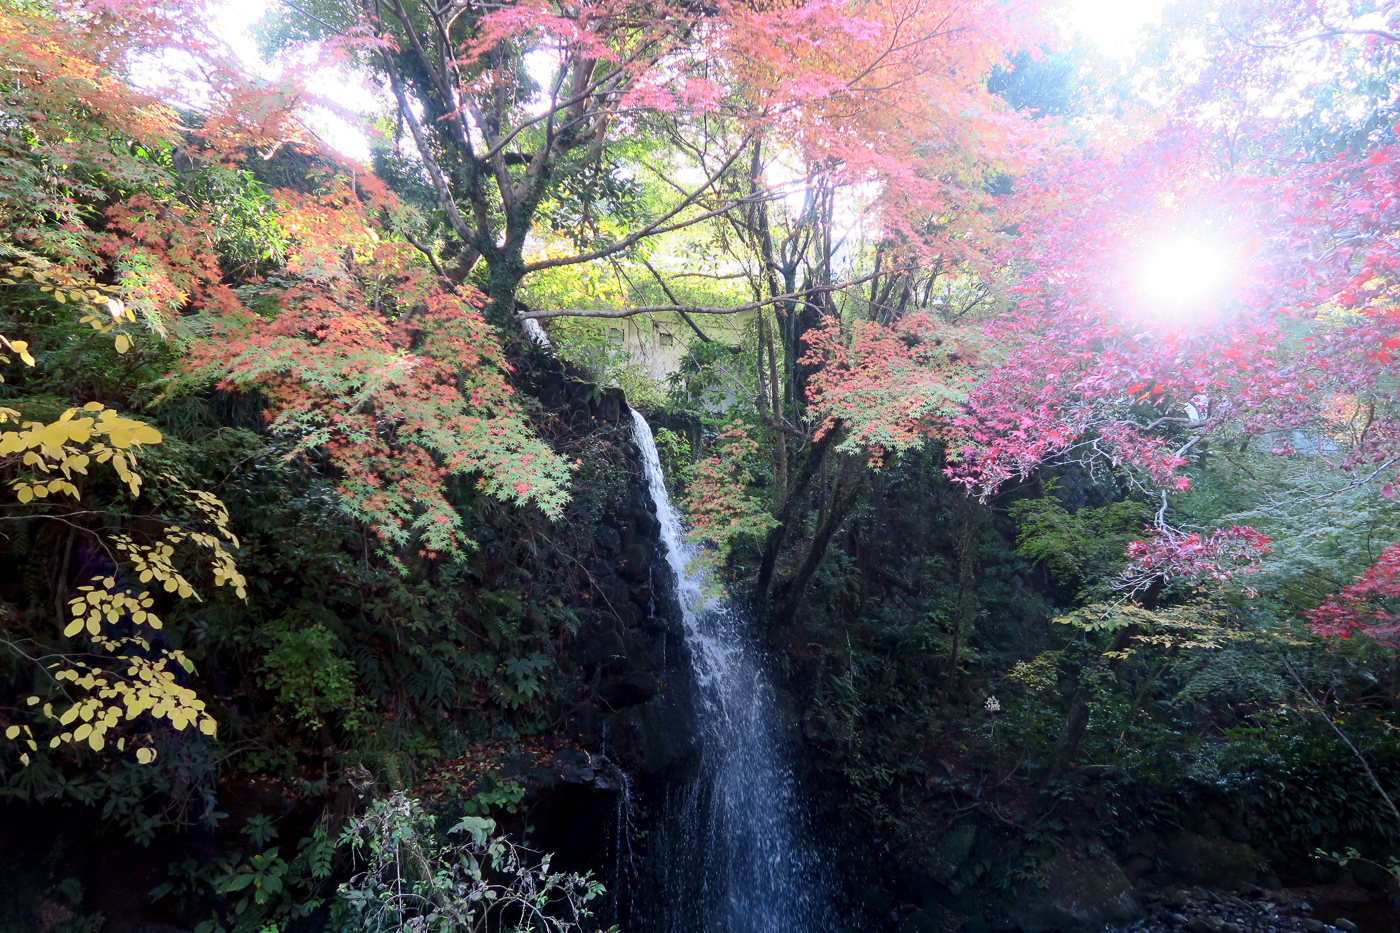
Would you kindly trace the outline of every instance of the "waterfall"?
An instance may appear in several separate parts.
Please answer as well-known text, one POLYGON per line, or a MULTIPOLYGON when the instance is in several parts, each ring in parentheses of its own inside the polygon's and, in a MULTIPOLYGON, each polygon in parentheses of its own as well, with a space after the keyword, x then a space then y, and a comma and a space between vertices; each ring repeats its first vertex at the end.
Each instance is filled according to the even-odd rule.
POLYGON ((632 410, 636 436, 668 563, 674 572, 695 682, 701 761, 695 780, 672 791, 651 847, 656 880, 649 895, 655 902, 639 932, 652 933, 825 933, 835 928, 822 863, 810 836, 795 781, 786 760, 774 693, 763 668, 762 657, 743 612, 726 603, 701 605, 703 581, 692 560, 695 553, 669 500, 652 431, 640 412, 632 410))
POLYGON ((553 349, 546 332, 536 319, 526 319, 521 321, 521 325, 528 339, 540 346, 547 349, 553 349))

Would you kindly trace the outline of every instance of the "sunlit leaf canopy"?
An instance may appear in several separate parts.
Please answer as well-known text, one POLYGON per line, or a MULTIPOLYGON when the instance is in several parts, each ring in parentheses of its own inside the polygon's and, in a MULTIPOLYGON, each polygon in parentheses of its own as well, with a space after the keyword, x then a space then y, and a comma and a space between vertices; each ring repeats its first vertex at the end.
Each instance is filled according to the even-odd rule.
MULTIPOLYGON (((1385 13, 1366 6, 1181 3, 1115 14, 1087 3, 1056 9, 905 4, 631 8, 625 4, 437 7, 400 2, 271 4, 260 25, 264 51, 305 63, 312 48, 360 74, 381 103, 369 140, 380 174, 414 196, 413 244, 448 281, 476 283, 494 324, 549 319, 559 351, 611 368, 636 392, 650 392, 593 318, 653 317, 706 342, 718 316, 740 315, 759 343, 759 366, 747 376, 778 430, 842 430, 840 450, 868 449, 872 462, 935 439, 950 444, 952 476, 982 497, 1052 461, 1103 462, 1164 503, 1190 488, 1190 453, 1208 437, 1243 431, 1289 451, 1302 431, 1335 429, 1339 398, 1357 405, 1385 385, 1391 330, 1383 307, 1392 263, 1387 222, 1395 38, 1385 13)), ((1381 421, 1341 457, 1342 471, 1389 462, 1381 421)), ((1186 541, 1161 508, 1153 534, 1186 541)))

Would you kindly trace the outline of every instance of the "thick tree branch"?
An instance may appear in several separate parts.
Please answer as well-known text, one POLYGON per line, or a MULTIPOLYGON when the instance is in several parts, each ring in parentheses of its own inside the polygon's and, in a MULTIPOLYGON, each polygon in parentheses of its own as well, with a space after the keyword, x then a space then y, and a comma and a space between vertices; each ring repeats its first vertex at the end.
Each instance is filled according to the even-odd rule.
POLYGON ((782 544, 797 507, 821 464, 840 427, 839 421, 812 446, 777 515, 778 524, 771 530, 765 542, 755 587, 756 594, 761 599, 766 595, 782 544))
POLYGON ((719 209, 707 212, 694 218, 675 224, 667 224, 671 220, 680 215, 716 184, 746 149, 752 137, 752 132, 724 162, 699 188, 683 199, 681 203, 642 229, 603 248, 571 257, 562 257, 525 264, 526 273, 585 262, 604 257, 621 251, 648 237, 684 228, 729 211, 740 204, 748 202, 750 198, 739 198, 719 209))
POLYGON ((730 307, 712 307, 682 304, 641 306, 622 309, 556 309, 525 312, 517 315, 517 320, 569 317, 601 318, 610 319, 626 318, 640 314, 668 312, 676 312, 698 314, 727 315, 750 311, 778 303, 808 299, 819 293, 840 291, 869 281, 872 276, 865 276, 838 285, 814 286, 801 290, 730 307))

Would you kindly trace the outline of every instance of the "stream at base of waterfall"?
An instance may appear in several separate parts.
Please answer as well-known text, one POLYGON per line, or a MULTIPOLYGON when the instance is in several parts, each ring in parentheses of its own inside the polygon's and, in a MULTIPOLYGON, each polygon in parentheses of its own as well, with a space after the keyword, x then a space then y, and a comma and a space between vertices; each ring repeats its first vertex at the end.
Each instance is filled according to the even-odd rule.
POLYGON ((695 779, 670 790, 664 812, 648 843, 654 880, 644 899, 650 904, 636 924, 636 933, 825 933, 836 929, 824 862, 811 837, 798 790, 788 764, 773 691, 747 618, 734 607, 714 600, 702 605, 702 579, 692 560, 695 552, 669 499, 651 428, 640 413, 632 410, 636 438, 670 567, 674 572, 695 681, 701 760, 695 779))

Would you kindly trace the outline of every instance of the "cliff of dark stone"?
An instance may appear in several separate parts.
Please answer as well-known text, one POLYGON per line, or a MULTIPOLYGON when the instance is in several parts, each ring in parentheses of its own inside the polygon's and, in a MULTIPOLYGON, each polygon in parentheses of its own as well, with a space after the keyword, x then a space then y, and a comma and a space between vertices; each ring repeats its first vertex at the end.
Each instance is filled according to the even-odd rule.
POLYGON ((555 853, 558 866, 603 874, 612 896, 603 914, 613 913, 628 896, 626 877, 614 877, 630 846, 618 822, 627 818, 622 806, 646 807, 697 763, 690 668, 672 571, 661 548, 658 523, 631 430, 631 412, 620 389, 600 389, 565 372, 546 373, 535 390, 554 424, 567 431, 598 434, 617 447, 625 465, 626 493, 615 507, 603 512, 590 532, 588 551, 572 556, 573 590, 569 607, 580 622, 561 644, 560 663, 574 682, 570 701, 559 712, 554 736, 562 745, 543 768, 524 761, 513 777, 525 784, 532 846, 555 853))

